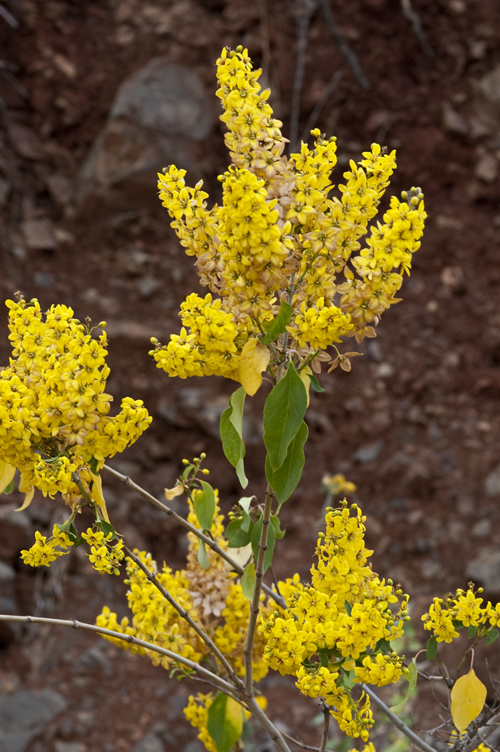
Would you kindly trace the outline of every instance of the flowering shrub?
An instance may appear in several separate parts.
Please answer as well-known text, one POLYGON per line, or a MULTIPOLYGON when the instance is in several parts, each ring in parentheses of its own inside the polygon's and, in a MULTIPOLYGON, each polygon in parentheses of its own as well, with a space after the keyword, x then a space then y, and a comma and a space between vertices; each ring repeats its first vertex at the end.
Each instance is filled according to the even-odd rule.
MULTIPOLYGON (((99 572, 117 575, 125 562, 131 617, 120 620, 106 606, 94 624, 66 623, 98 632, 122 648, 141 654, 181 677, 195 675, 216 691, 191 696, 184 713, 209 752, 228 752, 240 742, 244 722, 252 715, 267 730, 281 752, 288 752, 287 738, 267 714, 267 701, 255 686, 271 669, 292 677, 303 696, 319 700, 325 719, 319 752, 326 750, 331 716, 347 736, 364 740, 364 752, 376 752, 369 739, 373 701, 424 752, 434 749, 396 717, 372 689, 409 680, 407 699, 416 688, 418 654, 409 662, 394 649, 409 618, 408 595, 372 570, 364 540, 366 518, 357 504, 340 503, 326 508, 326 530, 319 535, 309 583, 293 573, 283 582, 263 583, 277 543, 283 536, 278 513, 301 479, 308 429, 305 420, 310 388, 323 391, 316 377, 324 363, 349 371, 356 352, 340 352, 348 338, 374 337, 382 313, 393 304, 419 245, 426 216, 421 189, 415 187, 390 201, 390 208, 371 226, 395 165, 395 156, 374 143, 358 164, 352 161, 335 196, 329 179, 336 162, 336 143, 314 130, 314 147, 302 144, 300 153, 285 157, 285 140, 245 49, 223 50, 216 69, 231 164, 222 176, 222 205, 208 208, 201 181, 193 189, 185 184, 185 171, 170 165, 159 177, 160 197, 187 254, 195 257, 201 284, 211 290, 203 298, 193 292, 180 306, 181 329, 165 346, 152 339, 155 364, 172 377, 219 375, 239 382, 219 423, 223 450, 244 489, 249 485, 244 466, 246 451, 242 429, 245 400, 269 382, 263 417, 267 488, 264 498, 242 497, 226 521, 220 513, 218 493, 206 480, 205 455, 188 462, 173 488, 165 490, 166 501, 185 495, 187 515, 182 517, 104 463, 136 440, 152 421, 142 403, 126 397, 118 416, 109 416, 111 396, 104 392, 107 377, 105 332, 97 338, 63 306, 51 306, 44 319, 37 301, 8 301, 13 358, 0 375, 0 490, 9 491, 19 470, 19 489, 26 493, 24 508, 37 488, 53 497, 59 491, 71 512, 65 524, 55 526, 49 538, 37 531, 34 546, 20 554, 28 565, 45 566, 85 541, 92 566, 99 572), (104 470, 119 477, 188 530, 189 546, 186 568, 176 572, 144 551, 131 551, 108 517, 99 473, 104 470), (85 505, 93 511, 95 523, 79 534, 78 514, 85 505)), ((489 646, 499 635, 500 605, 484 605, 473 585, 444 600, 436 598, 422 620, 431 633, 426 656, 438 666, 442 679, 450 689, 452 729, 448 741, 456 751, 485 749, 482 734, 500 710, 499 694, 487 705, 485 687, 471 668, 466 675, 452 680, 436 658, 439 641, 452 642, 464 626, 472 643, 463 660, 483 638, 489 646)), ((323 477, 328 503, 356 488, 341 475, 323 477)), ((45 621, 40 617, 0 616, 5 620, 45 621)))

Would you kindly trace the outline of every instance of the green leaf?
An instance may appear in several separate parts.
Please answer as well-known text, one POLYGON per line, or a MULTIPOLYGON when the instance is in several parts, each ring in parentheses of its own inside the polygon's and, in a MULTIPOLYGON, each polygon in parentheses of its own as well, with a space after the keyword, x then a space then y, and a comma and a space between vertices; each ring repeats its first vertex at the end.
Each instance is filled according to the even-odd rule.
POLYGON ((468 630, 468 639, 471 639, 475 637, 477 633, 477 627, 472 625, 469 625, 468 630))
POLYGON ((289 363, 286 375, 272 390, 266 400, 263 415, 264 421, 264 442, 268 453, 270 466, 274 473, 282 467, 287 455, 288 448, 301 427, 307 406, 307 395, 305 387, 293 364, 289 363))
POLYGON ((426 656, 428 660, 432 660, 437 656, 438 645, 436 637, 434 635, 429 638, 426 647, 426 656))
MULTIPOLYGON (((273 553, 276 540, 276 528, 271 522, 268 526, 268 534, 267 547, 265 553, 263 571, 265 573, 269 567, 272 561, 273 553)), ((254 526, 251 535, 251 541, 255 562, 257 561, 259 549, 259 545, 263 522, 262 516, 254 526)))
POLYGON ((320 657, 320 663, 322 667, 328 668, 329 663, 327 654, 321 653, 319 657, 320 657))
POLYGON ((377 643, 374 650, 374 653, 381 652, 385 654, 386 653, 390 652, 392 650, 389 640, 388 642, 385 638, 381 638, 377 643))
POLYGON ((244 522, 244 518, 238 518, 230 522, 226 528, 225 535, 229 543, 229 548, 241 548, 247 545, 251 539, 252 526, 247 530, 243 530, 242 526, 244 522))
POLYGON ((273 342, 282 334, 286 331, 286 328, 290 323, 293 311, 292 306, 285 301, 281 300, 280 310, 277 316, 271 321, 265 324, 264 327, 267 333, 260 341, 262 345, 267 345, 273 342))
POLYGON ((235 469, 242 488, 246 488, 248 484, 248 480, 245 475, 243 459, 245 455, 245 447, 242 436, 242 424, 244 404, 246 394, 245 390, 242 386, 232 394, 229 401, 229 407, 223 412, 220 422, 220 432, 224 454, 228 460, 235 469))
POLYGON ((208 709, 207 728, 210 735, 216 747, 218 752, 230 752, 233 746, 240 738, 243 728, 243 723, 244 719, 243 708, 232 698, 218 691, 213 702, 208 709))
POLYGON ((15 483, 14 479, 3 489, 2 493, 6 495, 8 495, 12 493, 14 491, 15 487, 15 483))
POLYGON ((391 707, 390 710, 395 713, 398 713, 402 710, 406 703, 415 692, 416 691, 417 677, 416 659, 414 658, 411 663, 409 667, 409 672, 406 678, 409 682, 409 686, 406 694, 403 700, 399 703, 391 707))
POLYGON ((198 551, 198 555, 197 559, 199 564, 204 570, 208 570, 210 565, 206 549, 205 542, 201 540, 198 551))
POLYGON ((248 532, 253 524, 251 519, 249 515, 249 511, 252 500, 256 497, 253 496, 251 497, 242 497, 238 503, 243 512, 242 519, 241 529, 246 532, 248 532))
POLYGON ((193 469, 194 469, 194 465, 192 464, 188 464, 190 465, 187 465, 183 472, 181 477, 185 480, 189 477, 188 476, 193 469))
POLYGON ((352 609, 352 605, 346 600, 345 599, 344 606, 346 611, 349 617, 350 616, 351 616, 352 609))
POLYGON ((308 374, 311 382, 311 385, 316 392, 320 393, 325 392, 325 389, 321 387, 316 377, 312 374, 308 374))
POLYGON ((98 473, 98 460, 94 457, 92 457, 89 463, 90 468, 93 475, 97 475, 98 473))
POLYGON ((285 530, 281 530, 280 526, 280 522, 278 517, 274 515, 271 516, 271 521, 275 528, 276 538, 278 539, 282 539, 286 533, 286 531, 285 530))
POLYGON ((111 533, 111 539, 109 540, 113 540, 117 537, 113 526, 108 522, 102 519, 96 520, 96 525, 104 534, 106 536, 111 533))
POLYGON ((493 628, 487 633, 486 640, 486 645, 488 646, 494 643, 498 637, 499 637, 500 633, 497 629, 493 628))
POLYGON ((252 600, 256 582, 255 565, 253 561, 250 561, 247 565, 241 578, 240 582, 244 596, 250 601, 252 600))
POLYGON ((308 437, 308 426, 303 420, 298 431, 290 444, 284 461, 278 470, 273 470, 269 454, 266 457, 265 467, 266 477, 273 490, 279 505, 278 509, 284 502, 288 500, 298 484, 300 480, 305 462, 305 457, 303 448, 308 437))
POLYGON ((212 527, 216 506, 214 489, 209 484, 204 481, 200 481, 202 486, 202 491, 197 491, 193 493, 192 500, 195 513, 202 530, 208 530, 212 527))

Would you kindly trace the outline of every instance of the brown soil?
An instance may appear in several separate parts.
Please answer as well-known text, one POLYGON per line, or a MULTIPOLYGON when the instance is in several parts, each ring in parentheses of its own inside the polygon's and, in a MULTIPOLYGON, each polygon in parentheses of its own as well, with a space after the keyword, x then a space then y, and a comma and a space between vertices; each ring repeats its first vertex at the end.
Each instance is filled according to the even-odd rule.
MULTIPOLYGON (((377 340, 365 342, 350 374, 338 371, 322 380, 327 393, 311 397, 306 470, 296 494, 282 511, 287 535, 275 559, 278 577, 297 571, 306 579, 322 514, 321 476, 326 472, 342 472, 358 486, 357 498, 368 515, 368 538, 375 570, 400 582, 412 596, 417 616, 433 597, 467 584, 466 566, 482 548, 500 544, 498 498, 486 495, 484 480, 500 461, 499 185, 497 179, 485 179, 477 165, 486 154, 500 159, 500 134, 477 136, 446 125, 442 110, 448 105, 465 119, 473 113, 474 83, 500 62, 500 5, 494 0, 414 0, 435 55, 427 57, 398 3, 390 0, 355 0, 349 3, 329 2, 341 32, 356 53, 372 87, 361 90, 318 10, 311 21, 300 116, 302 128, 335 70, 343 74, 318 118, 318 128, 337 135, 341 162, 335 177, 374 140, 397 149, 399 166, 391 187, 394 194, 415 184, 424 189, 429 219, 424 241, 402 290, 403 302, 384 315, 377 340)), ((134 0, 14 0, 3 3, 20 22, 15 31, 0 17, 2 59, 19 67, 9 78, 1 77, 0 175, 9 185, 1 210, 2 259, 0 289, 5 299, 18 290, 47 306, 59 302, 73 306, 78 317, 109 320, 111 376, 108 389, 118 402, 126 394, 144 400, 155 421, 141 440, 112 464, 156 494, 174 483, 183 457, 207 451, 212 482, 219 487, 225 512, 238 499, 238 482, 223 456, 205 407, 234 389, 222 379, 169 381, 148 356, 148 336, 176 331, 178 304, 198 286, 191 259, 183 257, 164 210, 151 208, 82 221, 49 190, 48 177, 72 179, 102 126, 121 80, 159 53, 196 70, 210 92, 214 91, 214 63, 223 45, 246 45, 256 64, 261 64, 268 32, 270 57, 264 56, 276 111, 288 130, 297 44, 296 26, 289 1, 214 0, 178 2, 175 28, 159 35, 145 6, 134 0), (29 219, 49 219, 59 241, 52 250, 27 249, 19 227, 29 219), (146 298, 137 280, 148 274, 162 283, 146 298), (149 256, 138 271, 129 260, 138 249, 149 256)), ((5 690, 20 684, 54 688, 68 697, 68 711, 29 747, 30 752, 55 749, 54 740, 81 741, 88 750, 127 752, 157 723, 164 723, 165 749, 177 749, 193 738, 180 712, 188 684, 167 683, 167 674, 104 644, 94 655, 95 638, 72 631, 45 631, 32 627, 7 644, 1 656, 5 690)), ((94 576, 83 554, 74 555, 67 571, 38 575, 21 567, 16 554, 6 562, 16 568, 15 595, 20 614, 34 612, 37 592, 39 613, 92 621, 105 603, 125 615, 122 579, 94 576)), ((130 544, 147 548, 173 566, 182 566, 185 547, 180 530, 130 492, 109 482, 111 513, 130 544)), ((268 683, 275 718, 282 717, 292 732, 315 744, 320 734, 308 722, 318 711, 313 702, 301 703, 292 683, 273 677, 268 683)), ((215 102, 213 128, 199 155, 200 171, 215 198, 218 188, 213 176, 226 168, 226 158, 215 102)), ((249 492, 263 493, 263 454, 259 445, 248 445, 249 492)), ((59 502, 37 497, 30 510, 34 529, 47 526, 59 502)), ((8 352, 5 318, 0 343, 0 361, 6 363, 8 352)), ((255 431, 265 395, 254 398, 255 431)), ((424 728, 433 723, 421 710, 418 722, 424 728)))

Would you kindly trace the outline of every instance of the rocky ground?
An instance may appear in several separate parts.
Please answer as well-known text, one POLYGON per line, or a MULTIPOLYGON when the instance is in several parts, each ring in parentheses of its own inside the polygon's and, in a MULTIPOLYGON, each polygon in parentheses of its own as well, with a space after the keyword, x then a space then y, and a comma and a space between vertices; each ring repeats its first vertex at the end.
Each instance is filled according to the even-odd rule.
MULTIPOLYGON (((374 140, 397 150, 399 167, 392 184, 394 194, 415 184, 424 189, 429 219, 424 241, 402 291, 403 302, 384 315, 377 339, 364 342, 350 374, 338 371, 322 380, 327 393, 312 396, 306 471, 294 499, 282 509, 287 535, 275 564, 280 577, 297 570, 306 579, 322 512, 321 474, 341 471, 358 486, 357 498, 368 515, 368 538, 376 570, 401 582, 412 597, 416 617, 431 599, 474 579, 492 600, 500 595, 500 309, 498 304, 500 283, 500 7, 495 0, 413 0, 426 36, 418 35, 398 2, 387 0, 329 1, 342 37, 357 56, 371 88, 363 89, 334 40, 319 8, 310 19, 298 134, 320 103, 315 125, 338 138, 339 166, 333 179, 374 140)), ((155 420, 145 436, 112 464, 158 495, 175 481, 182 458, 205 451, 226 512, 238 498, 238 487, 217 443, 218 420, 233 386, 218 379, 177 381, 156 370, 148 352, 151 335, 164 340, 178 328, 177 310, 185 295, 198 287, 191 260, 184 256, 156 196, 155 172, 171 162, 188 169, 191 183, 202 177, 215 201, 219 193, 215 176, 227 163, 215 96, 215 61, 223 45, 245 45, 271 87, 273 108, 289 133, 297 44, 296 4, 282 0, 150 0, 3 0, 0 9, 0 290, 5 299, 20 289, 27 298, 38 297, 44 307, 59 302, 73 306, 77 316, 109 321, 111 394, 144 399, 155 420)), ((31 628, 0 630, 0 748, 5 752, 164 752, 201 749, 181 715, 189 685, 168 682, 166 673, 80 632, 31 628)), ((20 565, 19 550, 30 544, 35 529, 46 530, 60 512, 60 503, 38 496, 26 512, 14 513, 18 498, 0 497, 0 611, 93 619, 106 603, 123 616, 125 587, 119 578, 95 577, 81 549, 49 572, 36 574, 20 565)), ((179 529, 127 490, 111 481, 106 488, 111 514, 131 545, 146 548, 173 566, 182 566, 186 545, 179 529)), ((314 703, 301 703, 291 682, 272 676, 264 689, 273 701, 272 715, 309 743, 317 743, 314 703)), ((252 494, 263 491, 263 456, 258 444, 263 396, 258 395, 247 425, 252 494)), ((425 698, 413 708, 417 727, 432 726, 425 698)), ((6 364, 8 356, 6 317, 0 331, 0 362, 6 364)), ((496 645, 490 649, 490 668, 500 667, 496 645)), ((418 621, 408 650, 422 639, 418 621)))

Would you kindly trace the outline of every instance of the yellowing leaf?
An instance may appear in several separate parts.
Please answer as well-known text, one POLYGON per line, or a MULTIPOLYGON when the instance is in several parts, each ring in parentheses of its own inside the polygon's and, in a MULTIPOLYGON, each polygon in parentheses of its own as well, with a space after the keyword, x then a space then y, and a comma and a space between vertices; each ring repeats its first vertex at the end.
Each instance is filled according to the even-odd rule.
POLYGON ((486 699, 487 691, 485 686, 477 677, 472 667, 468 674, 459 678, 455 683, 451 691, 451 711, 453 722, 461 734, 467 729, 469 725, 480 713, 483 708, 486 699))
POLYGON ((239 363, 239 380, 245 390, 245 392, 251 396, 255 394, 262 384, 262 372, 265 371, 270 360, 270 352, 268 348, 260 344, 259 340, 254 338, 247 341, 242 350, 239 363))
POLYGON ((16 468, 5 462, 0 460, 0 493, 2 493, 9 485, 13 479, 15 474, 16 468))
POLYGON ((30 504, 33 498, 35 489, 33 485, 31 485, 22 478, 19 484, 19 491, 25 494, 25 498, 21 506, 14 511, 24 511, 30 504))
POLYGON ((164 490, 165 496, 168 501, 172 501, 176 497, 182 495, 184 492, 184 486, 181 484, 175 484, 177 485, 170 489, 166 488, 164 490))
POLYGON ((92 498, 96 503, 100 509, 104 520, 109 523, 110 522, 106 507, 106 503, 103 496, 102 485, 102 480, 99 474, 98 476, 93 476, 93 483, 91 495, 92 498))
POLYGON ((310 400, 310 389, 311 381, 309 377, 312 373, 311 369, 307 366, 300 371, 299 376, 303 382, 306 389, 307 399, 307 407, 309 406, 310 400))

